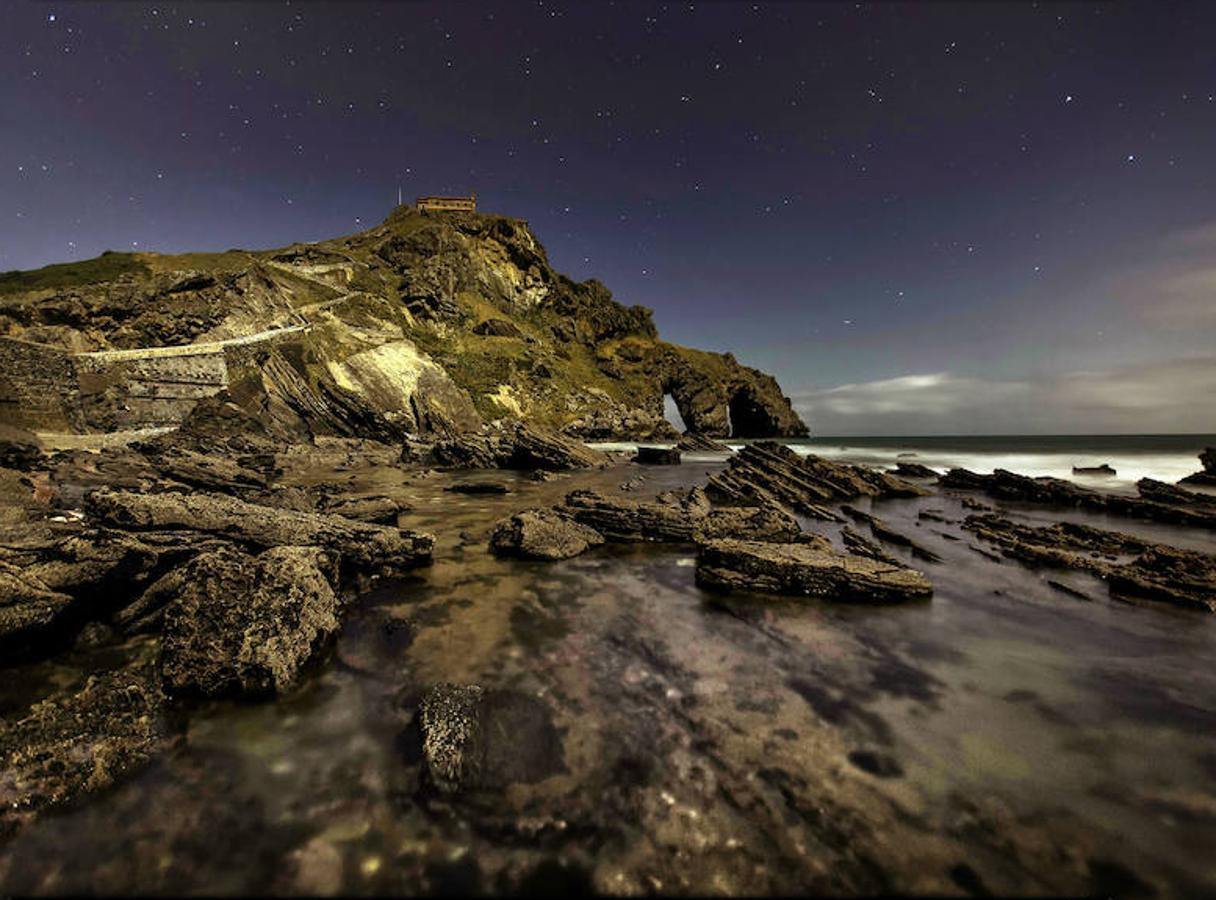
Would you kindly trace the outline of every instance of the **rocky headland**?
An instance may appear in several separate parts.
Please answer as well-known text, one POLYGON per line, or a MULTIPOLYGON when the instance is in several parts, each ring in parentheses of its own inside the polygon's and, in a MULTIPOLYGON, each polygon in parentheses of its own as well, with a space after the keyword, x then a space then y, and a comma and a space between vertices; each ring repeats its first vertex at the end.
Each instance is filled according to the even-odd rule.
POLYGON ((804 454, 775 439, 807 432, 772 378, 732 359, 659 341, 647 310, 620 306, 598 282, 575 283, 555 272, 523 221, 472 214, 425 215, 404 207, 367 233, 275 251, 170 257, 120 255, 1 279, 0 497, 0 893, 169 891, 283 893, 593 890, 608 893, 1194 893, 1213 886, 1182 843, 1153 840, 1131 849, 1089 804, 1114 802, 1140 829, 1167 815, 1200 836, 1216 833, 1210 754, 1187 743, 1215 721, 1199 673, 1154 670, 1140 647, 1201 640, 1189 624, 1216 610, 1215 498, 1198 475, 1184 486, 1143 479, 1134 495, 1001 471, 944 473, 907 461, 888 471, 804 454), (1052 699, 1014 685, 1086 655, 1101 662, 1052 699), (1196 772, 1181 788, 1140 770, 1162 746, 1185 751, 1196 772), (1094 707, 1124 717, 1117 770, 1094 707), (663 419, 664 395, 673 396, 690 431, 679 437, 663 419), (588 446, 607 438, 650 442, 633 455, 588 446), (1106 765, 1067 809, 1055 794, 1106 765), (1051 752, 1075 765, 1056 783, 1040 763, 1051 752), (148 828, 147 804, 174 804, 164 828, 148 828), (1115 620, 1129 606, 1165 618, 1115 620), (94 446, 62 447, 68 431, 94 446), (721 438, 753 438, 733 453, 721 438))

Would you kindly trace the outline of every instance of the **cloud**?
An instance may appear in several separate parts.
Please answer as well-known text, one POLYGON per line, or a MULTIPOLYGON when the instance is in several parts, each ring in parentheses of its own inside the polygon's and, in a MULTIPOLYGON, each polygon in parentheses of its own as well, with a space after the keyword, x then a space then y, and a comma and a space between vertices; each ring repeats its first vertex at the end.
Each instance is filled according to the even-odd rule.
POLYGON ((1216 222, 1166 234, 1159 242, 1156 251, 1145 253, 1152 262, 1135 264, 1114 272, 1108 277, 1107 290, 1137 311, 1143 319, 1159 325, 1188 328, 1216 325, 1216 222))
POLYGON ((1216 432, 1216 356, 1095 371, 1080 371, 1048 378, 1008 381, 997 381, 942 372, 919 374, 803 392, 792 397, 796 407, 804 415, 814 433, 850 435, 874 434, 1129 433, 1216 432))

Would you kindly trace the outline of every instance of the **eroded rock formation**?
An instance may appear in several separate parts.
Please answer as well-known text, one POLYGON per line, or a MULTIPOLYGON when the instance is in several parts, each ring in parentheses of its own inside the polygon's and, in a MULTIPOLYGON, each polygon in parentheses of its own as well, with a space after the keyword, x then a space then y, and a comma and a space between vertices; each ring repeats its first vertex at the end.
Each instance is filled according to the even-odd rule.
POLYGON ((174 256, 119 254, 29 273, 9 273, 0 302, 0 420, 47 430, 111 430, 179 422, 199 400, 223 391, 281 438, 306 441, 319 436, 356 436, 396 443, 406 435, 451 435, 499 418, 522 419, 585 439, 673 439, 677 436, 663 416, 664 394, 671 394, 689 428, 705 435, 755 437, 806 434, 806 428, 772 377, 740 364, 730 355, 703 352, 660 341, 648 308, 622 306, 599 281, 574 282, 552 268, 542 247, 523 220, 473 213, 423 213, 403 205, 379 226, 347 237, 270 251, 174 256))

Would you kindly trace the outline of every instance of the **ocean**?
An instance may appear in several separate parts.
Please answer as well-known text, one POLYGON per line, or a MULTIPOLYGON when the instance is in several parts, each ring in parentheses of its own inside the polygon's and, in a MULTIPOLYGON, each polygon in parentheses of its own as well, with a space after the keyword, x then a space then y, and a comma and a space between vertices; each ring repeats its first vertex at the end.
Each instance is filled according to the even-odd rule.
MULTIPOLYGON (((916 462, 942 472, 955 466, 986 474, 999 468, 1034 477, 1048 476, 1072 480, 1087 486, 1111 489, 1129 489, 1144 476, 1171 483, 1202 469, 1197 455, 1206 447, 1216 446, 1216 434, 1168 434, 1164 435, 1004 435, 982 436, 819 436, 803 439, 781 439, 800 453, 815 454, 835 461, 891 468, 901 461, 916 462), (1091 467, 1106 463, 1116 470, 1116 476, 1073 475, 1073 467, 1091 467)), ((685 454, 686 460, 713 459, 712 454, 685 454)), ((604 448, 627 449, 633 444, 597 444, 604 448)), ((744 442, 727 440, 727 444, 738 449, 744 442)))

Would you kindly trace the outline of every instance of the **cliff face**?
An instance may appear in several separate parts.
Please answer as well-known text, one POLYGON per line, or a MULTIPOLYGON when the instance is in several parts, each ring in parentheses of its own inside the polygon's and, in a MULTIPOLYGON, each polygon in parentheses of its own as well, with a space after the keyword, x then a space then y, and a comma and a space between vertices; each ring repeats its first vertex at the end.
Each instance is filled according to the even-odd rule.
POLYGON ((716 436, 757 437, 806 434, 806 428, 772 377, 739 364, 731 355, 692 350, 659 340, 649 309, 623 306, 597 280, 577 283, 552 269, 540 244, 522 220, 474 213, 421 213, 403 205, 378 227, 348 237, 268 251, 173 256, 109 254, 90 261, 0 276, 0 353, 7 360, 34 360, 0 368, 0 421, 50 430, 110 430, 178 422, 198 398, 225 388, 237 402, 284 434, 302 438, 327 433, 395 440, 403 435, 466 430, 496 418, 524 418, 587 439, 672 437, 663 415, 664 395, 671 393, 689 430, 716 436), (57 373, 52 397, 41 385, 51 364, 57 373), (35 422, 30 398, 40 399, 35 422))

